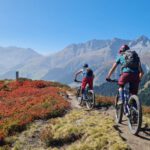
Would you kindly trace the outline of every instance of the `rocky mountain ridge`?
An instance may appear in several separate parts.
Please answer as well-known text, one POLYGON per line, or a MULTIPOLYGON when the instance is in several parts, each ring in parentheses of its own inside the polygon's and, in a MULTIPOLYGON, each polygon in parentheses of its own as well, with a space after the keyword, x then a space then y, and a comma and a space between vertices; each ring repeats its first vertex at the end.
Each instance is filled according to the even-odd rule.
MULTIPOLYGON (((81 68, 84 63, 88 63, 94 71, 96 76, 95 80, 95 84, 98 85, 104 82, 105 77, 109 69, 117 56, 119 47, 124 44, 128 44, 131 48, 131 49, 136 50, 139 54, 141 58, 142 63, 145 69, 145 70, 149 70, 150 66, 150 61, 149 63, 150 55, 150 40, 148 37, 144 36, 140 36, 140 37, 134 40, 127 40, 116 38, 114 38, 110 40, 96 40, 96 39, 88 41, 84 43, 76 44, 72 44, 68 46, 59 52, 56 53, 48 56, 43 56, 39 55, 30 59, 21 61, 19 63, 5 71, 4 70, 2 65, 1 67, 1 62, 0 60, 1 79, 8 78, 13 78, 14 73, 17 69, 21 74, 21 76, 22 76, 34 79, 40 79, 57 81, 65 83, 70 84, 73 82, 74 74, 79 68, 81 68)), ((15 60, 15 56, 11 58, 15 60)))

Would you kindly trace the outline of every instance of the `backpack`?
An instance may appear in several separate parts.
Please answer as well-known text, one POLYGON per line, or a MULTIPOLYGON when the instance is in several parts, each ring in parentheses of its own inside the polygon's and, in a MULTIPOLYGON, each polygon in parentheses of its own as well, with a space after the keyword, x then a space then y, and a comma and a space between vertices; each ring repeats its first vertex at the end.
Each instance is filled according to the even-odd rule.
POLYGON ((126 62, 122 67, 122 68, 127 67, 133 69, 137 69, 139 66, 140 59, 138 55, 135 51, 131 51, 127 50, 129 51, 124 52, 123 56, 125 57, 125 62, 126 62))
POLYGON ((89 68, 87 68, 87 75, 88 77, 92 77, 93 75, 93 70, 89 68))

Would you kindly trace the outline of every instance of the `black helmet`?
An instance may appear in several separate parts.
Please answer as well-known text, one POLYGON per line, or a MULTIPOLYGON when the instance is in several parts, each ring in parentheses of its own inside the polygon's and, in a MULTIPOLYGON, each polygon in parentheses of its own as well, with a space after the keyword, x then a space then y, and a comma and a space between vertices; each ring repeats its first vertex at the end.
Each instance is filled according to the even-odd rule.
POLYGON ((84 68, 88 68, 88 64, 84 64, 83 66, 84 68))

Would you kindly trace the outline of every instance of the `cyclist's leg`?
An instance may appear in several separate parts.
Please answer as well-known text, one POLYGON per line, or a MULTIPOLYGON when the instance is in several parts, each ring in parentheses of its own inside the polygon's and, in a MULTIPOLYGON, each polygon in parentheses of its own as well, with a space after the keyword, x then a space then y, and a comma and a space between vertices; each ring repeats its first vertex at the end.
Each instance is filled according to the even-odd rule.
POLYGON ((124 100, 124 90, 123 89, 124 85, 119 85, 119 100, 118 104, 122 104, 122 103, 124 100))
POLYGON ((90 77, 88 80, 88 82, 90 90, 93 90, 93 77, 90 77))
POLYGON ((131 74, 130 76, 130 80, 129 84, 130 86, 129 88, 130 94, 134 95, 133 94, 137 95, 139 86, 139 75, 137 74, 131 74))
MULTIPOLYGON (((120 85, 119 92, 119 100, 120 98, 119 104, 123 104, 121 103, 125 101, 123 86, 127 83, 129 83, 130 73, 123 73, 120 77, 118 83, 120 85)), ((128 110, 126 104, 124 106, 124 112, 126 116, 129 116, 128 110)))
POLYGON ((86 99, 86 93, 85 89, 88 82, 87 83, 87 78, 83 78, 81 87, 82 89, 82 98, 85 99, 86 99))
POLYGON ((120 105, 124 100, 125 99, 124 96, 124 90, 123 89, 125 84, 129 82, 129 73, 122 73, 122 74, 119 79, 118 81, 119 89, 119 96, 120 102, 119 100, 120 105))

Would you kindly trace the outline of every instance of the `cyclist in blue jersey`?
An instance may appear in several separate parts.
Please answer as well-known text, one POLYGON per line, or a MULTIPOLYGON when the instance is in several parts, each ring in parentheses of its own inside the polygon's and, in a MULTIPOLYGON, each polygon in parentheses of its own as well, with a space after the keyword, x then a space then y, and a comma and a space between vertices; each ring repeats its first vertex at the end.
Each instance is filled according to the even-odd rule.
MULTIPOLYGON (((127 58, 125 54, 128 52, 129 53, 128 51, 132 52, 134 51, 130 51, 130 49, 128 45, 124 45, 120 47, 119 54, 120 54, 117 58, 115 62, 109 72, 106 78, 106 80, 110 80, 110 78, 113 73, 119 64, 120 65, 122 66, 122 72, 118 82, 119 86, 120 86, 119 91, 119 95, 120 101, 118 103, 122 104, 122 103, 124 99, 124 97, 123 88, 126 83, 129 83, 130 86, 129 91, 130 89, 130 94, 137 94, 138 92, 139 83, 142 78, 144 74, 139 57, 137 58, 139 59, 136 67, 130 67, 126 65, 127 63, 127 58)), ((135 63, 135 59, 134 62, 132 63, 135 63)), ((135 50, 134 52, 136 53, 135 50)))

